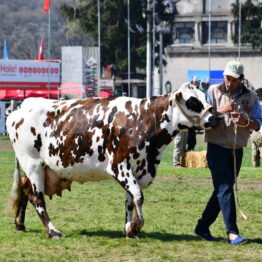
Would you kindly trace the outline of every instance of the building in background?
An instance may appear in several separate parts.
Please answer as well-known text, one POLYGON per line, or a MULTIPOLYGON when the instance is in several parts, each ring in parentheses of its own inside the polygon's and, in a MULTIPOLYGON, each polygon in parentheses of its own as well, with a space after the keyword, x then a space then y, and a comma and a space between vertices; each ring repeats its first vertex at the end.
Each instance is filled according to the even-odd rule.
POLYGON ((65 46, 67 47, 62 47, 62 67, 61 71, 62 83, 61 92, 63 97, 70 98, 76 98, 98 96, 104 97, 108 97, 112 95, 113 91, 113 81, 111 73, 111 65, 109 65, 103 70, 103 74, 101 78, 98 77, 100 71, 98 67, 98 47, 69 46, 65 46), (99 87, 99 81, 100 83, 100 90, 99 87))
MULTIPOLYGON (((188 81, 188 71, 208 70, 219 71, 223 70, 228 60, 238 59, 238 46, 233 44, 232 35, 238 33, 238 21, 235 20, 231 12, 232 6, 240 1, 235 0, 211 0, 211 42, 209 50, 209 40, 208 36, 209 26, 209 0, 191 0, 173 1, 176 14, 172 26, 172 36, 173 42, 167 49, 167 65, 164 72, 164 83, 170 81, 172 84, 172 89, 177 90, 183 82, 188 81)), ((260 49, 254 49, 249 45, 241 46, 240 60, 243 64, 245 68, 245 76, 255 88, 262 87, 262 54, 260 49)))
POLYGON ((128 74, 122 74, 115 78, 114 85, 114 95, 117 96, 129 96, 139 98, 145 98, 146 96, 146 76, 145 74, 137 73, 131 73, 130 84, 130 95, 128 92, 128 84, 129 82, 128 78, 128 74))
POLYGON ((97 69, 98 53, 98 48, 96 47, 70 46, 62 47, 62 52, 61 81, 63 86, 66 86, 67 94, 65 97, 69 98, 80 97, 82 92, 82 97, 87 96, 95 96, 97 91, 98 79, 97 69))

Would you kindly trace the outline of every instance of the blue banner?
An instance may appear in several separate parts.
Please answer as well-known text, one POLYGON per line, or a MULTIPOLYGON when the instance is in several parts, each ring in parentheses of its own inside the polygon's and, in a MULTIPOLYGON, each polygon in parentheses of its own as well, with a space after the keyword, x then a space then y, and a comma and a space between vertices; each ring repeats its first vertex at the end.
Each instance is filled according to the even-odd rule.
POLYGON ((187 73, 188 78, 187 80, 198 87, 200 90, 205 92, 208 88, 210 85, 217 84, 223 82, 224 77, 223 76, 223 70, 210 70, 212 71, 206 70, 188 70, 188 75, 187 73))

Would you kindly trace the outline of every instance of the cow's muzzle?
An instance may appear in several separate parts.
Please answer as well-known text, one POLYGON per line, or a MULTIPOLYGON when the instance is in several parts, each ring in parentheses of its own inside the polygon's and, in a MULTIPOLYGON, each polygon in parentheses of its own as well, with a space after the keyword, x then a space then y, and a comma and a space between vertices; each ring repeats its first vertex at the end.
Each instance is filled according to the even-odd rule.
POLYGON ((204 124, 205 129, 208 129, 216 127, 222 120, 223 122, 224 115, 214 110, 214 108, 210 108, 210 111, 211 115, 208 120, 209 121, 204 124))

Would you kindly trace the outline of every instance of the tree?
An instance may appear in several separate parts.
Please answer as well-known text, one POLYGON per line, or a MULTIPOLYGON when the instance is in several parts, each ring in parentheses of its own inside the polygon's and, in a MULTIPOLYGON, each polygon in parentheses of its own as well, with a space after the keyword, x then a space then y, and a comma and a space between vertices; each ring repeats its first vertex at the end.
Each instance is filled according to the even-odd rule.
MULTIPOLYGON (((261 26, 262 14, 262 3, 253 4, 251 0, 247 0, 241 7, 241 25, 242 23, 241 32, 241 43, 246 44, 251 44, 253 48, 262 46, 262 30, 261 26)), ((239 20, 239 4, 232 4, 232 12, 237 21, 240 21, 239 20)), ((236 43, 238 42, 238 25, 237 28, 235 35, 232 38, 235 44, 236 43)))
MULTIPOLYGON (((27 0, 28 1, 20 0, 13 0, 11 1, 1 1, 0 6, 1 25, 0 30, 0 50, 3 50, 3 40, 6 39, 8 44, 9 54, 9 59, 36 59, 38 52, 40 39, 44 39, 45 43, 44 57, 47 58, 48 38, 48 13, 42 13, 43 5, 43 1, 27 0)), ((61 56, 61 46, 66 44, 67 40, 65 36, 66 31, 64 18, 61 13, 60 8, 61 3, 69 3, 73 0, 58 0, 52 1, 51 16, 51 59, 59 59, 61 56)))
MULTIPOLYGON (((114 1, 110 0, 100 0, 101 26, 100 30, 101 32, 101 65, 104 66, 108 64, 114 64, 114 68, 121 72, 127 71, 127 24, 127 1, 119 0, 114 1)), ((139 71, 145 67, 146 57, 146 35, 145 31, 146 25, 146 21, 142 16, 142 9, 141 0, 132 0, 132 4, 130 4, 130 12, 131 22, 130 27, 131 33, 131 71, 135 72, 139 71)), ((67 19, 67 26, 72 29, 72 24, 78 24, 82 31, 89 34, 92 38, 95 45, 97 45, 98 34, 97 21, 97 0, 83 0, 77 2, 76 6, 64 5, 60 8, 67 19)))

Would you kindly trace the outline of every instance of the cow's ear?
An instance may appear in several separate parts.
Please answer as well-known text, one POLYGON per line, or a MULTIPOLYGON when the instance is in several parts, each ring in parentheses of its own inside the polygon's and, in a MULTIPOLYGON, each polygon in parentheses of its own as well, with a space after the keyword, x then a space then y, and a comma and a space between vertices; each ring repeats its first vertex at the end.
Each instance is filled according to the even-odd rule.
POLYGON ((181 104, 183 97, 181 92, 175 94, 176 98, 176 101, 180 102, 181 104))

